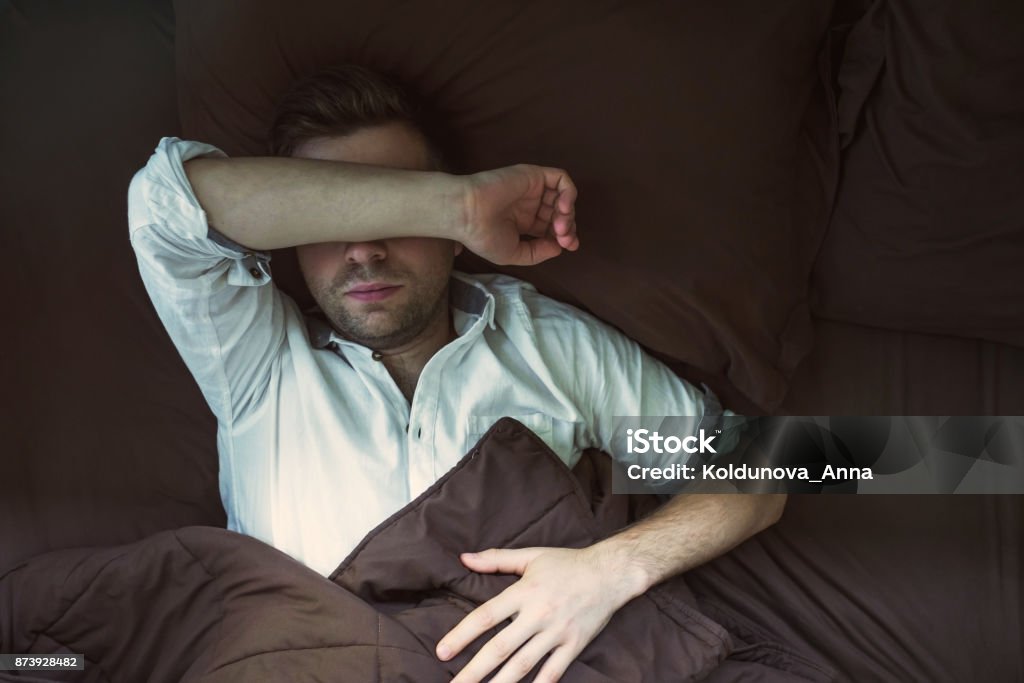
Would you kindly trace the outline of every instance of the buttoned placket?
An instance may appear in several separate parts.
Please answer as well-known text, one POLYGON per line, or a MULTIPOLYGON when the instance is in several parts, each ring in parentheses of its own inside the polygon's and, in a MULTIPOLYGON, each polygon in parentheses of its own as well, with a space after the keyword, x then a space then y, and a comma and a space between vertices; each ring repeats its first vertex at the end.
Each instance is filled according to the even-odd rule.
POLYGON ((351 358, 357 371, 368 373, 383 390, 391 407, 394 422, 405 427, 406 439, 405 460, 407 491, 407 497, 411 499, 430 486, 438 478, 433 447, 439 386, 439 379, 445 358, 451 352, 451 347, 463 340, 459 339, 440 350, 428 363, 421 374, 411 404, 406 398, 390 374, 380 353, 348 342, 340 342, 355 358, 351 358))
MULTIPOLYGON (((409 432, 410 405, 383 363, 381 355, 377 352, 339 337, 332 330, 327 347, 342 359, 358 373, 368 377, 380 387, 391 410, 392 422, 404 426, 409 432)), ((402 466, 408 471, 409 467, 409 449, 405 448, 402 466)), ((410 497, 411 491, 407 490, 406 497, 410 497)))
POLYGON ((436 417, 440 372, 450 351, 449 347, 444 347, 428 361, 419 377, 410 408, 408 444, 409 460, 408 483, 414 496, 426 489, 436 480, 435 470, 434 435, 437 421, 436 417))
POLYGON ((451 360, 456 355, 480 333, 475 324, 466 333, 440 349, 425 365, 418 380, 410 411, 409 464, 409 485, 415 495, 425 490, 437 480, 444 472, 439 471, 435 442, 436 431, 439 420, 438 411, 442 391, 455 391, 454 387, 443 387, 444 369, 451 360))
POLYGON ((410 500, 435 482, 438 476, 433 448, 440 379, 445 361, 454 347, 465 341, 460 338, 440 350, 428 362, 420 376, 411 404, 405 397, 383 363, 383 356, 378 352, 347 342, 341 342, 354 357, 354 366, 358 371, 370 374, 384 391, 393 412, 394 421, 405 427, 406 437, 405 461, 407 490, 407 496, 410 500))
POLYGON ((408 495, 410 499, 431 486, 444 473, 439 471, 434 445, 444 367, 459 350, 481 334, 485 325, 493 325, 493 300, 489 300, 482 313, 466 332, 443 347, 428 361, 420 375, 411 402, 404 396, 384 364, 382 355, 378 352, 343 339, 331 331, 329 346, 359 372, 367 372, 377 380, 384 389, 397 419, 404 422, 406 437, 405 465, 407 472, 408 495), (348 358, 343 348, 351 352, 357 360, 348 358))

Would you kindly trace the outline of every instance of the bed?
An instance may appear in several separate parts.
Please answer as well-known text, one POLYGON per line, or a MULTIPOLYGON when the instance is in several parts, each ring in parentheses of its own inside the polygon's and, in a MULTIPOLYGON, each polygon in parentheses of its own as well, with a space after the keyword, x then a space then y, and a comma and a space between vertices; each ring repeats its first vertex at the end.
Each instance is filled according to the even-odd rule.
MULTIPOLYGON (((546 268, 510 272, 621 327, 691 381, 705 382, 738 413, 789 415, 1024 415, 1024 209, 1024 63, 1019 48, 1024 12, 1012 2, 959 3, 900 0, 687 3, 645 2, 469 3, 256 3, 152 0, 36 3, 0 1, 0 84, 6 94, 1 134, 4 291, 11 293, 3 353, 3 454, 0 458, 0 652, 87 652, 86 672, 0 673, 0 680, 276 680, 331 680, 341 666, 350 680, 442 680, 451 673, 424 665, 425 636, 403 620, 408 586, 380 586, 373 571, 346 582, 317 576, 273 550, 230 535, 218 495, 214 421, 145 295, 126 236, 124 203, 128 181, 163 135, 204 139, 232 154, 259 154, 269 104, 292 77, 332 61, 355 61, 405 76, 436 103, 434 122, 461 170, 525 160, 567 166, 581 187, 580 226, 594 237, 589 255, 546 268), (189 636, 244 626, 218 582, 181 580, 181 593, 160 592, 171 567, 260 586, 262 621, 290 608, 289 591, 322 606, 322 623, 343 618, 331 605, 355 595, 369 625, 386 616, 409 659, 383 664, 381 641, 360 641, 359 631, 315 661, 250 656, 318 643, 324 632, 250 632, 236 641, 189 636), (123 615, 135 630, 90 628, 85 614, 123 615), (237 548, 238 566, 218 570, 209 562, 226 548, 237 548)), ((631 667, 625 652, 641 653, 625 625, 591 648, 568 680, 992 680, 1020 680, 1023 600, 1021 496, 792 496, 781 523, 715 561, 693 571, 637 609, 675 604, 674 642, 642 638, 668 669, 631 667)), ((644 502, 608 499, 596 453, 576 475, 558 474, 577 515, 601 522, 557 542, 580 543, 642 514, 644 502)), ((443 622, 482 595, 435 592, 452 581, 435 575, 418 600, 443 622)), ((297 301, 307 296, 289 252, 274 254, 275 278, 297 301)), ((516 438, 501 447, 534 453, 529 436, 506 424, 516 438)), ((642 610, 623 623, 651 624, 642 610)), ((486 268, 468 258, 461 269, 486 268)))

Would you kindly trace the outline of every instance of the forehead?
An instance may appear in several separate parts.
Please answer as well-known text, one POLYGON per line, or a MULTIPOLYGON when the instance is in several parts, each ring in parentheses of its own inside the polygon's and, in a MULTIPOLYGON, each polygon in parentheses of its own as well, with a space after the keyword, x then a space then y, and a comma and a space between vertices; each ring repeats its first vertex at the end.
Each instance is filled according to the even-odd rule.
POLYGON ((292 155, 296 157, 349 162, 413 170, 428 170, 430 166, 428 149, 423 136, 405 123, 388 123, 361 129, 348 135, 313 138, 300 143, 292 155))

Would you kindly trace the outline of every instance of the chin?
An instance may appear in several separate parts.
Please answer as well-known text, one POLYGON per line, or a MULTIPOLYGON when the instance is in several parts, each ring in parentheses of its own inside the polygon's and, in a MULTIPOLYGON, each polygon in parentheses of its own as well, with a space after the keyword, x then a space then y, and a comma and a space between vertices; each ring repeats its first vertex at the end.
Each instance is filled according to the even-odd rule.
POLYGON ((382 316, 374 316, 378 320, 371 320, 365 315, 358 318, 346 315, 341 317, 331 317, 334 326, 342 335, 355 342, 366 346, 373 347, 382 341, 386 341, 401 334, 401 331, 392 319, 380 319, 382 316))

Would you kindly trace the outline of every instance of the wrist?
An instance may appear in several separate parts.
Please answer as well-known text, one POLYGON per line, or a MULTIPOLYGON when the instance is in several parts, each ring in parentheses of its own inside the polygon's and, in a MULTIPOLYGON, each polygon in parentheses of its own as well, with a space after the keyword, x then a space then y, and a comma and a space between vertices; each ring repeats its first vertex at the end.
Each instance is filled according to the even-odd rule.
POLYGON ((439 173, 441 186, 441 195, 446 208, 443 229, 443 237, 465 244, 470 241, 476 208, 476 202, 473 183, 470 176, 439 173))
POLYGON ((589 548, 601 557, 597 564, 608 576, 613 577, 617 592, 617 599, 620 605, 630 601, 647 591, 656 581, 649 568, 637 554, 636 544, 622 537, 613 536, 594 545, 589 548))
POLYGON ((399 171, 394 174, 394 184, 391 188, 391 195, 397 202, 396 215, 391 218, 392 227, 396 222, 406 226, 416 226, 411 234, 400 235, 446 239, 462 242, 465 238, 466 232, 464 225, 466 220, 467 193, 463 177, 439 171, 399 171))

